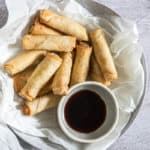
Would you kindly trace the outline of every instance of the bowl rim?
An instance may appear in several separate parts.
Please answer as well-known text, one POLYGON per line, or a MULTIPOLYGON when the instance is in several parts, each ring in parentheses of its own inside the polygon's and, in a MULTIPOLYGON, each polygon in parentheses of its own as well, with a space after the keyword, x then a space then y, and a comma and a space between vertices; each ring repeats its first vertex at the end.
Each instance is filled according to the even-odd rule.
MULTIPOLYGON (((79 87, 83 86, 84 87, 86 85, 90 86, 92 85, 96 85, 99 89, 101 88, 105 90, 105 91, 111 95, 112 99, 114 102, 115 106, 116 116, 114 117, 114 121, 112 125, 110 127, 108 131, 103 135, 93 139, 84 139, 77 137, 74 135, 70 133, 69 132, 65 127, 63 122, 62 121, 63 116, 64 114, 61 110, 65 108, 62 108, 64 103, 66 104, 66 102, 70 99, 65 99, 68 97, 64 96, 61 98, 57 108, 57 117, 58 123, 61 129, 64 133, 66 135, 71 139, 78 142, 83 143, 94 143, 102 140, 112 132, 115 128, 119 120, 119 105, 115 95, 114 94, 110 89, 101 83, 100 83, 93 81, 85 81, 85 82, 77 84, 73 86, 69 89, 68 94, 72 91, 72 90, 77 89, 76 92, 72 93, 70 96, 77 92, 79 87)), ((70 128, 68 124, 66 123, 69 128, 70 128)), ((73 130, 76 132, 78 131, 73 130)), ((87 134, 86 132, 85 134, 87 134)), ((83 89, 84 91, 84 88, 83 89)))

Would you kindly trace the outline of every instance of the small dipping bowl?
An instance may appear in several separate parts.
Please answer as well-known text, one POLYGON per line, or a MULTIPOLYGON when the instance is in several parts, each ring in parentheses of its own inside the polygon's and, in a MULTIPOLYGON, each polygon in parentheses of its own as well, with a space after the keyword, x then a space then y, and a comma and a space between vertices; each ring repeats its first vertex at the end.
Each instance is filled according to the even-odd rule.
POLYGON ((102 84, 95 82, 91 81, 93 82, 88 81, 90 82, 86 82, 79 84, 78 84, 70 88, 67 95, 62 97, 60 103, 59 103, 57 112, 58 122, 63 132, 70 138, 75 141, 83 143, 92 143, 97 142, 104 139, 107 135, 109 135, 116 126, 118 121, 119 115, 119 107, 116 98, 109 88, 108 88, 102 84), (96 130, 86 133, 80 132, 72 128, 67 121, 65 117, 65 108, 67 103, 72 96, 77 93, 84 90, 87 90, 97 94, 103 101, 105 103, 106 113, 105 119, 102 125, 99 126, 96 130))

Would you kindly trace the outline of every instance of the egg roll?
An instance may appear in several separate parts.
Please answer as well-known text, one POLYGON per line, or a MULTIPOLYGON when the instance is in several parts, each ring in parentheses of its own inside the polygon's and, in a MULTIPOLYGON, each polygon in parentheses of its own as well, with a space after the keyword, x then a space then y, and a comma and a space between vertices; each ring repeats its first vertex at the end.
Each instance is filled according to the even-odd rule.
MULTIPOLYGON (((23 71, 13 76, 13 79, 14 89, 16 93, 19 93, 23 88, 27 82, 27 81, 33 72, 36 66, 32 66, 23 71)), ((40 91, 38 95, 38 96, 42 96, 46 94, 51 91, 51 86, 52 80, 51 80, 46 84, 44 86, 40 91)))
POLYGON ((75 84, 80 83, 86 81, 89 69, 90 61, 90 57, 92 53, 92 47, 88 46, 90 45, 85 44, 81 44, 76 46, 76 51, 74 63, 71 77, 71 86, 75 84))
POLYGON ((51 78, 42 88, 39 92, 38 94, 38 98, 40 96, 42 96, 50 92, 51 92, 51 88, 52 80, 54 78, 51 78))
POLYGON ((44 9, 40 11, 40 22, 47 25, 48 26, 53 28, 63 33, 74 36, 79 40, 82 41, 88 41, 88 35, 85 27, 80 24, 77 22, 71 19, 57 14, 49 10, 45 9, 44 9))
POLYGON ((38 18, 36 15, 34 23, 31 27, 29 31, 30 34, 35 35, 61 35, 61 33, 56 31, 57 30, 55 30, 40 23, 38 18))
POLYGON ((25 102, 22 107, 23 113, 26 115, 35 115, 50 108, 56 107, 58 105, 60 98, 61 97, 57 95, 53 95, 52 93, 45 95, 41 97, 39 97, 35 99, 31 102, 29 101, 25 101, 25 102))
POLYGON ((90 33, 91 40, 94 48, 94 53, 97 61, 105 79, 105 80, 110 81, 117 79, 118 77, 117 71, 115 66, 113 60, 109 47, 105 38, 105 35, 103 29, 100 28, 95 30, 90 33))
POLYGON ((60 67, 56 73, 53 80, 52 85, 52 90, 54 94, 59 95, 66 95, 68 90, 68 86, 70 81, 71 70, 72 66, 72 53, 70 52, 66 53, 63 53, 61 56, 61 57, 63 60, 63 61, 60 67))
POLYGON ((32 101, 34 99, 35 99, 39 92, 45 84, 49 81, 60 66, 62 62, 62 59, 57 55, 52 53, 48 53, 47 55, 35 69, 30 77, 27 82, 23 89, 21 90, 20 95, 21 96, 27 100, 32 101))
POLYGON ((26 50, 33 50, 35 49, 40 50, 44 49, 45 50, 52 51, 65 52, 72 51, 76 44, 76 38, 71 36, 52 35, 25 35, 22 40, 23 48, 26 50))
POLYGON ((107 86, 108 86, 112 83, 109 81, 105 80, 100 68, 94 56, 92 56, 91 59, 90 74, 91 79, 94 81, 101 82, 101 83, 106 85, 107 86))
POLYGON ((13 75, 22 71, 33 64, 35 61, 41 58, 46 55, 47 52, 45 51, 28 51, 30 52, 25 52, 16 56, 8 61, 4 64, 4 69, 11 75, 13 75))
POLYGON ((17 73, 17 74, 13 76, 13 79, 14 89, 16 93, 19 93, 23 87, 24 87, 27 82, 28 78, 30 77, 33 72, 33 70, 34 70, 36 66, 33 66, 29 67, 23 71, 19 73, 17 73))

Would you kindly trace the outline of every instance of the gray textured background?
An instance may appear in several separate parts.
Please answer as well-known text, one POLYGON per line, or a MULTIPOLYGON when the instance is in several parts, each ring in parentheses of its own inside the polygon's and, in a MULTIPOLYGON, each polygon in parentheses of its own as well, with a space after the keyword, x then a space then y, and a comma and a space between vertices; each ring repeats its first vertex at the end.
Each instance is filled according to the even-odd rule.
MULTIPOLYGON (((149 55, 150 57, 150 0, 96 0, 99 2, 111 8, 121 15, 122 16, 129 18, 133 20, 137 23, 139 29, 140 37, 140 41, 144 49, 144 53, 146 58, 147 68, 148 69, 150 62, 149 55)), ((128 130, 121 138, 117 140, 115 144, 113 144, 109 150, 150 150, 150 103, 149 96, 150 98, 149 88, 150 90, 149 82, 149 78, 148 78, 146 95, 144 101, 143 105, 139 114, 134 122, 128 130)), ((0 26, 5 22, 5 18, 7 18, 7 13, 5 10, 4 4, 3 0, 0 0, 0 26)), ((21 143, 26 147, 27 146, 25 143, 21 143)), ((149 75, 149 70, 147 72, 149 75)), ((32 149, 28 147, 27 149, 32 149)))

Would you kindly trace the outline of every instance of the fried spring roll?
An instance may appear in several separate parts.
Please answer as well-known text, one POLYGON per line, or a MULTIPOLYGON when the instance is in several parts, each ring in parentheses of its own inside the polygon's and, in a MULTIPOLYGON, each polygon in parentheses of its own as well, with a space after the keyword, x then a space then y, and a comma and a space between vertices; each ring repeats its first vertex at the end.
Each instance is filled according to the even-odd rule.
POLYGON ((55 51, 64 52, 72 51, 75 46, 76 42, 76 38, 71 36, 52 35, 25 35, 23 38, 22 42, 23 46, 24 49, 27 50, 32 50, 36 49, 39 50, 43 49, 51 51, 55 51))
POLYGON ((39 96, 37 97, 42 96, 50 92, 51 90, 52 78, 42 87, 43 88, 39 91, 38 95, 39 96))
POLYGON ((107 86, 108 86, 112 83, 111 82, 104 79, 103 75, 99 66, 94 56, 92 56, 91 59, 90 74, 91 79, 95 81, 100 82, 106 85, 107 86))
POLYGON ((57 70, 61 64, 62 60, 58 55, 52 53, 48 53, 47 55, 42 61, 36 68, 28 80, 26 84, 22 90, 21 89, 20 96, 21 96, 27 100, 31 101, 37 96, 39 92, 46 83, 50 80, 53 75, 57 70))
POLYGON ((59 95, 66 95, 68 90, 68 86, 70 81, 71 70, 72 66, 72 53, 70 52, 66 53, 63 53, 62 56, 63 61, 60 67, 56 73, 53 80, 52 85, 52 90, 54 94, 59 95))
POLYGON ((46 55, 47 52, 45 51, 32 51, 28 52, 25 52, 19 55, 18 55, 10 60, 4 64, 4 69, 11 75, 13 75, 22 71, 33 64, 35 61, 41 58, 46 55))
POLYGON ((40 22, 47 25, 48 26, 53 28, 57 30, 67 34, 70 35, 77 37, 78 40, 83 41, 81 40, 85 41, 88 41, 88 37, 87 33, 86 28, 75 21, 66 17, 58 15, 53 12, 49 10, 48 10, 45 9, 40 11, 40 22))
POLYGON ((28 79, 31 75, 36 66, 32 66, 19 73, 13 76, 14 89, 16 93, 19 93, 23 87, 24 87, 27 82, 28 79))
MULTIPOLYGON (((14 76, 13 77, 14 89, 16 93, 19 93, 23 88, 27 82, 27 81, 33 72, 36 66, 32 66, 28 68, 22 72, 19 73, 14 76)), ((45 85, 44 86, 40 91, 38 95, 38 96, 42 96, 46 94, 51 91, 51 83, 52 81, 51 80, 45 85)))
POLYGON ((104 31, 101 29, 97 29, 93 31, 90 34, 90 35, 94 49, 94 53, 97 61, 99 65, 104 76, 105 80, 110 81, 114 80, 118 78, 117 71, 114 64, 109 47, 105 38, 104 31))
POLYGON ((71 77, 71 86, 78 83, 84 82, 86 79, 88 74, 90 62, 90 57, 92 52, 92 48, 90 47, 86 44, 79 44, 81 45, 77 45, 76 50, 76 54, 74 63, 71 77))
POLYGON ((38 18, 36 15, 34 23, 31 27, 29 33, 33 35, 61 35, 61 33, 60 33, 55 30, 44 25, 40 23, 38 18))
POLYGON ((27 101, 25 101, 25 104, 24 102, 22 109, 23 107, 23 113, 26 115, 34 115, 46 110, 50 108, 56 107, 58 105, 60 98, 60 96, 54 95, 51 93, 44 96, 40 97, 39 97, 35 99, 31 102, 27 101))

